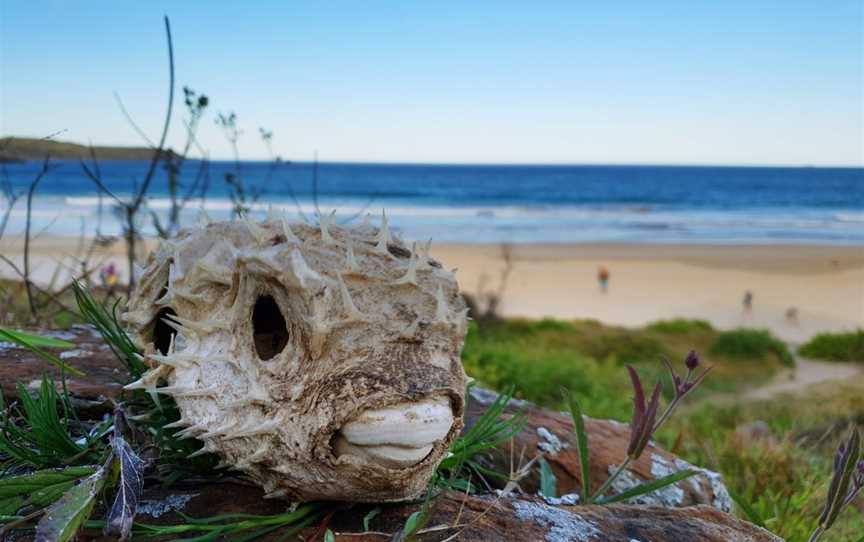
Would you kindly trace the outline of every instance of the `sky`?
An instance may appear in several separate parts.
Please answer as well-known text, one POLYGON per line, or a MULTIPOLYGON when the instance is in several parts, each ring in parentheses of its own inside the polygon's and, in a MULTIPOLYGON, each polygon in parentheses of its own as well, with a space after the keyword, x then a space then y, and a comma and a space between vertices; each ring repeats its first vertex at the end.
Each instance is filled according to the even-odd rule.
POLYGON ((373 1, 283 2, 158 2, 0 0, 0 134, 42 137, 61 131, 58 140, 110 145, 141 145, 142 141, 122 115, 113 95, 117 93, 136 122, 151 139, 158 139, 166 104, 168 76, 163 14, 170 18, 175 50, 177 102, 168 144, 180 147, 184 138, 182 85, 207 94, 211 103, 198 138, 213 159, 231 157, 231 147, 214 121, 216 113, 235 112, 242 132, 238 145, 242 159, 266 158, 258 127, 273 131, 273 149, 285 158, 359 161, 466 163, 595 163, 864 165, 864 1, 810 1, 494 2, 381 2, 373 1))

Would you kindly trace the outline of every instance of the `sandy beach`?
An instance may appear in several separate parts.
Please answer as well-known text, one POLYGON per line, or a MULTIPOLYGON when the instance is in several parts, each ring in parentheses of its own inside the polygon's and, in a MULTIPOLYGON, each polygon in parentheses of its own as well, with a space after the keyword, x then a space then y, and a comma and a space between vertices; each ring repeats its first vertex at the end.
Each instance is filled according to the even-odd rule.
MULTIPOLYGON (((512 269, 506 285, 500 310, 505 316, 572 318, 593 318, 607 323, 636 326, 661 318, 683 317, 707 319, 720 329, 741 326, 767 327, 788 341, 799 342, 820 331, 839 331, 864 326, 864 247, 826 246, 750 246, 579 244, 512 245, 512 269), (606 266, 611 274, 608 292, 601 292, 596 277, 600 265, 606 266), (743 311, 742 300, 746 290, 753 292, 752 311, 743 311), (797 308, 797 322, 786 318, 789 307, 797 308)), ((433 245, 433 256, 449 268, 456 268, 462 290, 472 294, 498 290, 504 264, 501 245, 433 245)), ((65 269, 56 279, 62 282, 82 252, 75 237, 43 237, 35 239, 31 260, 36 282, 50 282, 57 262, 65 269)), ((119 243, 96 252, 92 261, 113 261, 125 276, 123 246, 119 243)), ((20 266, 23 241, 18 237, 0 239, 0 252, 20 266)), ((0 276, 11 278, 16 274, 4 263, 0 263, 0 276)))
MULTIPOLYGON (((505 315, 531 317, 592 318, 608 323, 636 326, 661 318, 683 317, 707 319, 721 329, 742 326, 768 327, 787 340, 797 343, 817 332, 850 329, 864 325, 864 247, 794 246, 587 245, 534 245, 513 247, 513 269, 507 284, 501 309, 505 315), (600 265, 606 266, 611 274, 608 293, 601 292, 596 277, 600 265), (751 313, 743 311, 742 300, 746 290, 754 293, 751 313), (798 323, 787 320, 786 310, 792 306, 798 309, 798 323)), ((497 288, 504 265, 499 246, 463 246, 440 246, 432 252, 449 266, 458 268, 460 283, 465 291, 476 293, 479 287, 488 290, 497 288)))

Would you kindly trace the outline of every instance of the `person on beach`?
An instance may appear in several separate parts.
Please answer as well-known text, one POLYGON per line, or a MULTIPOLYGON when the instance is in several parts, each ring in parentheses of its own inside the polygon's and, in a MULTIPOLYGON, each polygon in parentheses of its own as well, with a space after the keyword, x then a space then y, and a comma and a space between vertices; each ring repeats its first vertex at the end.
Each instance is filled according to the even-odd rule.
POLYGON ((752 314, 752 307, 754 295, 750 290, 746 290, 742 302, 744 313, 746 315, 752 314))
POLYGON ((113 261, 106 266, 104 266, 100 272, 100 278, 104 286, 108 291, 109 295, 114 293, 115 289, 119 283, 119 277, 113 261))
POLYGON ((601 292, 607 293, 610 276, 609 270, 604 266, 600 266, 598 270, 597 278, 601 292))

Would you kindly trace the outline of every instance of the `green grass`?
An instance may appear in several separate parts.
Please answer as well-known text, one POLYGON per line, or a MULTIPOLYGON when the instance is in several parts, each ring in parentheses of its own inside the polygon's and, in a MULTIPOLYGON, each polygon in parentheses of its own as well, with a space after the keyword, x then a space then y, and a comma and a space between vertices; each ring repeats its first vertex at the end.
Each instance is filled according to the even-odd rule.
POLYGON ((660 320, 650 323, 644 328, 648 331, 652 331, 660 333, 678 335, 696 333, 707 333, 714 332, 713 326, 707 320, 677 318, 676 319, 660 320))
MULTIPOLYGON (((579 398, 589 416, 625 419, 631 412, 630 389, 624 368, 625 364, 635 364, 648 383, 666 377, 662 363, 663 356, 678 364, 693 348, 702 353, 705 365, 714 366, 714 371, 703 387, 710 391, 732 391, 770 377, 782 364, 776 356, 754 359, 755 363, 742 363, 741 357, 707 353, 720 334, 708 326, 684 320, 651 324, 645 328, 635 329, 604 325, 590 320, 567 322, 547 319, 538 321, 516 319, 470 327, 463 353, 463 361, 467 373, 484 385, 499 390, 515 384, 517 396, 543 406, 559 409, 565 408, 560 392, 561 387, 567 388, 579 398)), ((664 382, 667 393, 672 392, 668 382, 664 382)))
MULTIPOLYGON (((720 472, 728 488, 753 516, 739 509, 738 516, 761 524, 791 542, 805 542, 818 519, 831 475, 831 462, 837 445, 848 433, 849 423, 864 425, 864 381, 827 385, 813 397, 782 398, 750 404, 716 400, 713 393, 739 390, 765 381, 792 360, 786 345, 765 331, 748 329, 720 332, 700 321, 678 320, 655 322, 639 330, 602 325, 596 321, 512 320, 470 328, 463 356, 466 371, 481 383, 500 390, 515 384, 518 397, 562 411, 566 407, 559 388, 569 388, 587 415, 629 420, 632 394, 622 363, 634 363, 648 383, 661 376, 661 365, 655 355, 668 355, 673 363, 679 363, 691 347, 703 354, 703 364, 715 368, 704 384, 657 437, 660 443, 690 462, 720 472), (741 437, 741 428, 758 421, 767 423, 770 438, 760 441, 741 437), (601 358, 591 356, 599 343, 606 347, 601 358), (633 344, 661 346, 634 349, 633 344)), ((864 531, 864 517, 854 509, 846 511, 820 542, 845 542, 864 531)))
MULTIPOLYGON (((749 403, 719 403, 707 400, 691 407, 685 415, 673 420, 657 439, 687 460, 721 473, 728 488, 756 517, 739 510, 739 516, 760 523, 789 542, 805 542, 817 522, 831 476, 832 460, 837 446, 848 434, 849 424, 864 425, 864 380, 827 384, 794 399, 784 396, 771 400, 749 403), (745 429, 756 422, 765 422, 769 433, 762 438, 751 437, 745 429)), ((864 516, 853 507, 841 515, 837 524, 819 541, 824 542, 847 542, 864 531, 864 516)))
POLYGON ((825 333, 819 334, 797 349, 800 355, 810 358, 832 361, 855 362, 864 362, 864 328, 856 331, 843 333, 825 333))
POLYGON ((716 355, 724 356, 730 359, 746 361, 765 361, 773 358, 787 366, 794 366, 794 358, 785 343, 775 337, 767 330, 743 328, 722 332, 718 334, 711 345, 709 352, 716 355))

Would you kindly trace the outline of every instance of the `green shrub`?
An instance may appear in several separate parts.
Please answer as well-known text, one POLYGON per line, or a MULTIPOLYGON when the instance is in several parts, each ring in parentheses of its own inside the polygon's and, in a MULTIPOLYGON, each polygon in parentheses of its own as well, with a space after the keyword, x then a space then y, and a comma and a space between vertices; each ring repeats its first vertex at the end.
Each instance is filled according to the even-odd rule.
POLYGON ((579 351, 598 360, 612 360, 622 363, 635 363, 657 361, 665 357, 671 357, 668 350, 659 339, 635 331, 611 328, 605 333, 598 333, 584 337, 579 351))
POLYGON ((768 330, 740 328, 735 330, 722 332, 718 334, 710 348, 712 354, 725 356, 732 359, 753 360, 765 360, 774 355, 783 365, 794 366, 794 359, 786 344, 772 335, 768 330))
POLYGON ((799 354, 807 357, 832 361, 857 361, 864 362, 864 329, 859 329, 855 332, 839 333, 826 333, 818 334, 798 349, 799 354))
MULTIPOLYGON (((587 414, 594 416, 626 419, 632 407, 628 380, 622 367, 616 363, 595 360, 574 349, 555 345, 555 332, 539 333, 525 322, 515 321, 513 326, 506 325, 492 329, 479 329, 472 321, 462 354, 463 364, 467 374, 486 387, 499 390, 515 384, 517 397, 543 406, 561 409, 565 406, 561 393, 562 386, 570 390, 586 403, 587 414)), ((659 375, 662 365, 658 363, 652 368, 648 368, 646 375, 659 375)))
POLYGON ((675 318, 677 319, 659 320, 650 323, 644 328, 647 330, 667 334, 683 334, 711 332, 715 330, 709 321, 698 319, 693 319, 675 318))

